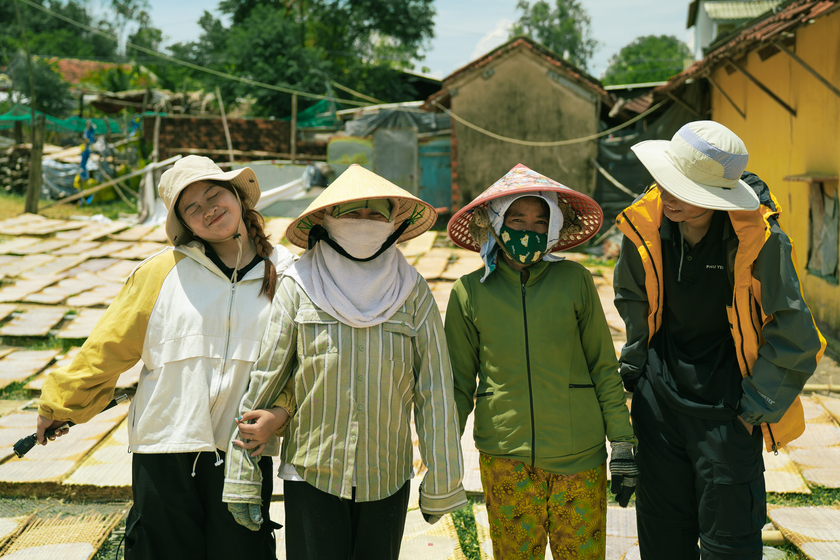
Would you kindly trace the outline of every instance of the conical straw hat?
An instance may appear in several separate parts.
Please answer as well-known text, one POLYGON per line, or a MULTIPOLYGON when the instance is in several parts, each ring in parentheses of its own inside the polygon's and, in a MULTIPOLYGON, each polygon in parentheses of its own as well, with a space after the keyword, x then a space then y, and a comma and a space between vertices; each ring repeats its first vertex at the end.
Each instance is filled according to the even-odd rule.
POLYGON ((586 242, 598 232, 603 222, 603 212, 599 205, 591 198, 559 183, 521 164, 518 164, 466 206, 458 211, 450 220, 447 228, 449 237, 456 245, 476 252, 480 252, 480 243, 476 241, 470 231, 470 225, 476 207, 480 206, 487 207, 491 200, 509 195, 550 191, 556 192, 561 210, 564 216, 564 221, 559 240, 548 252, 556 252, 566 250, 586 242))
POLYGON ((286 238, 299 247, 308 248, 308 239, 310 228, 322 223, 325 208, 358 200, 375 199, 397 199, 399 203, 394 222, 398 226, 406 220, 410 220, 410 224, 397 242, 402 242, 418 236, 431 228, 438 216, 432 206, 394 184, 359 165, 353 164, 313 201, 310 205, 286 230, 286 238))

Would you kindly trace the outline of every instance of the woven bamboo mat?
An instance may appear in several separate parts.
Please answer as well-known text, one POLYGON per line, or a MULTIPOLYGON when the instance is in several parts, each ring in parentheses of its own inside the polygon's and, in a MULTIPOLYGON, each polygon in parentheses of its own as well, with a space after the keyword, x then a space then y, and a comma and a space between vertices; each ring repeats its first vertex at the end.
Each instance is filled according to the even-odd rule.
POLYGON ((271 520, 283 526, 281 529, 275 530, 276 550, 277 560, 286 560, 285 541, 285 502, 273 501, 269 507, 269 515, 271 520))
MULTIPOLYGON (((148 234, 143 237, 143 241, 160 243, 169 244, 168 238, 167 238, 164 226, 158 226, 148 234)), ((275 243, 280 241, 275 239, 275 243)))
POLYGON ((112 254, 125 250, 130 249, 133 243, 129 242, 111 241, 100 243, 97 247, 89 249, 86 253, 90 258, 96 258, 111 257, 112 254))
POLYGON ((75 346, 62 355, 56 356, 56 361, 27 383, 23 388, 30 390, 41 390, 44 380, 48 374, 57 369, 68 366, 81 348, 75 346))
MULTIPOLYGON (((41 242, 40 238, 32 237, 18 237, 0 242, 0 255, 21 254, 17 252, 27 247, 41 242)), ((0 233, 2 233, 2 227, 0 227, 0 233)))
MULTIPOLYGON (((30 401, 16 400, 8 400, 4 399, 0 401, 0 417, 22 408, 30 401)), ((0 515, 2 514, 2 510, 0 510, 0 515)))
POLYGON ((43 519, 34 517, 19 535, 8 543, 0 554, 10 560, 88 560, 93 557, 108 535, 121 520, 125 513, 117 513, 108 516, 91 514, 79 518, 57 516, 43 519))
MULTIPOLYGON (((266 219, 266 223, 265 227, 266 233, 270 235, 270 240, 275 244, 281 243, 281 242, 285 237, 285 232, 288 227, 295 219, 289 218, 272 218, 270 219, 266 219)), ((168 243, 164 234, 164 239, 160 242, 168 243)), ((162 230, 165 228, 158 228, 162 230)), ((147 238, 146 240, 151 240, 147 238)))
POLYGON ((397 246, 398 248, 410 262, 412 257, 416 257, 422 255, 431 250, 438 235, 438 232, 432 231, 427 231, 419 236, 397 246))
POLYGON ((105 306, 110 305, 122 287, 122 284, 114 282, 108 282, 75 296, 68 298, 65 303, 69 306, 76 307, 82 307, 105 306))
POLYGON ((133 366, 121 374, 116 383, 116 389, 124 389, 134 387, 139 381, 144 365, 141 359, 133 366))
POLYGON ((58 354, 59 350, 45 350, 37 351, 19 350, 10 353, 0 360, 0 388, 4 388, 13 383, 22 381, 34 375, 46 367, 53 359, 58 354))
POLYGON ((467 560, 461 549, 458 535, 450 514, 445 515, 435 524, 430 526, 423 518, 420 510, 412 510, 408 515, 406 522, 406 527, 399 556, 400 560, 467 560), (409 528, 414 534, 409 534, 409 528))
POLYGON ((50 261, 55 260, 56 257, 52 255, 37 254, 16 258, 0 267, 0 274, 10 277, 18 275, 25 271, 42 265, 50 261))
POLYGON ((57 256, 52 260, 41 265, 22 272, 20 276, 24 278, 30 278, 34 279, 49 276, 57 276, 77 266, 89 258, 87 255, 70 255, 66 256, 57 256))
POLYGON ((463 435, 461 439, 461 447, 463 452, 464 462, 464 475, 463 484, 466 492, 476 494, 483 494, 483 487, 481 481, 479 458, 480 454, 475 445, 474 440, 474 414, 471 413, 467 419, 463 435))
POLYGON ((49 253, 63 248, 71 244, 73 241, 51 238, 53 239, 39 240, 37 243, 29 244, 16 250, 16 254, 23 255, 27 255, 43 253, 49 253))
POLYGON ((776 493, 792 493, 809 494, 812 493, 805 483, 799 470, 789 454, 785 449, 780 449, 778 455, 771 452, 763 451, 763 457, 765 468, 764 476, 765 480, 766 491, 776 493))
POLYGON ((613 506, 608 506, 607 516, 606 545, 606 560, 622 560, 630 549, 636 544, 638 539, 637 534, 636 513, 635 508, 624 508, 613 506))
POLYGON ((7 317, 16 310, 17 306, 13 304, 0 304, 0 322, 7 317))
MULTIPOLYGON (((593 277, 601 304, 605 314, 608 325, 613 329, 623 334, 626 333, 626 327, 624 322, 614 305, 615 294, 611 283, 605 278, 595 276, 593 277)), ((620 353, 620 346, 618 351, 620 353)))
MULTIPOLYGON (((30 294, 24 297, 23 301, 32 303, 51 304, 58 304, 64 301, 68 298, 92 289, 98 285, 105 283, 101 279, 98 284, 94 284, 77 276, 70 278, 66 278, 53 285, 44 288, 38 292, 30 294)), ((87 276, 95 276, 89 274, 87 276)))
POLYGON ((448 264, 450 255, 452 254, 452 249, 434 248, 424 254, 414 266, 417 270, 427 281, 432 280, 439 279, 443 273, 448 264))
POLYGON ((139 264, 137 261, 129 260, 118 260, 116 263, 100 271, 96 272, 97 275, 109 282, 123 283, 139 264))
POLYGON ((54 327, 59 323, 67 312, 67 309, 62 307, 44 307, 28 309, 17 315, 0 329, 0 335, 7 336, 46 336, 50 331, 54 327))
POLYGON ((44 219, 43 217, 37 214, 25 213, 15 217, 0 221, 0 233, 5 233, 5 230, 10 228, 44 219))
POLYGON ((153 230, 156 226, 148 226, 136 225, 119 233, 110 236, 113 240, 135 242, 141 240, 153 230))
POLYGON ((488 516, 485 504, 473 504, 472 508, 475 521, 480 560, 493 560, 493 552, 492 541, 490 535, 490 528, 488 516))
POLYGON ((814 395, 813 398, 818 401, 825 410, 833 417, 835 421, 840 422, 840 399, 832 397, 828 397, 819 395, 814 395))
POLYGON ((71 242, 71 244, 65 247, 52 252, 52 254, 57 256, 72 255, 86 254, 90 256, 88 252, 94 250, 100 246, 102 242, 92 241, 87 241, 85 242, 71 242))
POLYGON ((447 267, 441 275, 442 279, 455 281, 465 275, 484 267, 484 264, 478 253, 462 249, 455 249, 452 254, 457 257, 457 261, 450 261, 447 267))
POLYGON ((76 339, 89 337, 94 327, 107 310, 105 309, 84 309, 79 311, 75 318, 58 332, 55 336, 60 339, 76 339))
POLYGON ((840 557, 840 508, 824 506, 814 507, 780 507, 768 506, 768 516, 788 540, 794 544, 812 560, 835 560, 840 557))
MULTIPOLYGON (((128 404, 122 404, 95 417, 94 421, 73 426, 68 434, 45 446, 36 445, 24 458, 14 458, 0 465, 0 487, 13 488, 21 493, 36 490, 40 483, 60 483, 99 441, 124 419, 128 411, 128 404)), ((5 421, 10 424, 15 421, 14 425, 19 425, 18 416, 30 416, 29 433, 34 432, 36 412, 31 413, 17 413, 0 418, 0 426, 5 421)))
POLYGON ((93 452, 83 459, 79 465, 62 484, 72 488, 72 494, 78 498, 91 499, 129 499, 131 495, 132 469, 132 462, 131 455, 128 451, 128 441, 127 420, 123 420, 119 425, 93 452))
POLYGON ((112 257, 116 258, 134 260, 143 260, 152 256, 162 251, 167 248, 167 244, 146 242, 140 242, 138 243, 133 243, 131 247, 111 254, 112 257))
POLYGON ((7 543, 7 542, 16 537, 23 529, 26 524, 36 515, 32 512, 31 514, 18 516, 14 517, 0 516, 0 551, 7 543))
POLYGON ((114 221, 109 223, 91 223, 85 224, 80 230, 69 232, 59 232, 54 236, 59 239, 69 239, 82 242, 98 240, 117 232, 130 227, 130 223, 114 221))
POLYGON ((430 287, 434 299, 442 316, 445 315, 449 299, 453 284, 452 282, 444 281, 434 281, 430 283, 430 287))
POLYGON ((58 276, 51 276, 39 278, 17 279, 14 284, 8 285, 0 289, 0 302, 13 302, 24 301, 27 296, 37 293, 49 286, 63 279, 64 275, 58 276))
POLYGON ((820 400, 813 396, 802 395, 800 399, 802 403, 804 416, 806 423, 833 423, 832 418, 828 411, 821 404, 820 400))
POLYGON ((103 270, 117 263, 120 260, 106 257, 99 258, 91 258, 70 270, 68 272, 68 276, 72 276, 76 275, 80 276, 84 273, 91 273, 95 276, 96 272, 103 270))
MULTIPOLYGON (((27 221, 12 225, 7 225, 8 220, 0 224, 0 233, 7 235, 45 235, 53 233, 84 228, 86 224, 85 222, 50 219, 38 216, 27 221)), ((30 213, 25 216, 32 216, 30 213)))

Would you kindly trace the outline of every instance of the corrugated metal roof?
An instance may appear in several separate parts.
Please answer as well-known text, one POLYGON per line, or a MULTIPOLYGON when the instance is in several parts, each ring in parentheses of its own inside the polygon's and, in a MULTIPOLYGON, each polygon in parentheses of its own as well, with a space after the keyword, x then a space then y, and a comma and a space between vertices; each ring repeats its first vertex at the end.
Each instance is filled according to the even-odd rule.
POLYGON ((722 1, 706 2, 703 6, 711 19, 716 20, 747 20, 755 18, 771 10, 782 3, 782 0, 761 0, 759 1, 722 1))
MULTIPOLYGON (((840 0, 789 0, 781 5, 775 13, 767 13, 759 19, 748 22, 728 36, 710 47, 706 56, 679 74, 671 78, 668 83, 654 90, 654 96, 665 95, 691 79, 704 76, 730 59, 776 40, 785 32, 791 31, 814 20, 840 9, 840 0)), ((825 48, 834 48, 834 43, 826 43, 825 48)))

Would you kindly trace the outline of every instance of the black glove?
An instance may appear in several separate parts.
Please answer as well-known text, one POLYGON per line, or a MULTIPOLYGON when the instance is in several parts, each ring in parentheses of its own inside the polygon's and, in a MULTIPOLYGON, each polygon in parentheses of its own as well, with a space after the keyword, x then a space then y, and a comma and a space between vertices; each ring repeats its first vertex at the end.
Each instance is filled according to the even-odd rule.
POLYGON ((611 492, 615 495, 615 499, 621 507, 627 507, 629 501, 635 490, 637 478, 639 474, 638 468, 634 456, 633 445, 628 442, 611 442, 611 459, 609 463, 609 467, 611 475, 611 492))

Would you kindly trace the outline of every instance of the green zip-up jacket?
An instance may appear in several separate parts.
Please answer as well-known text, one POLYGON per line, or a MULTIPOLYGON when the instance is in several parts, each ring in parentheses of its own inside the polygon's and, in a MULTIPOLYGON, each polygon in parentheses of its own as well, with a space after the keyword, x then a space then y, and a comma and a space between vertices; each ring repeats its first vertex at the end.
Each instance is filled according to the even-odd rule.
POLYGON ((529 277, 523 286, 520 274, 499 258, 496 270, 481 284, 482 269, 464 276, 455 283, 448 304, 445 327, 455 382, 455 395, 462 434, 468 416, 475 406, 474 436, 477 449, 488 455, 516 459, 555 474, 573 474, 598 466, 606 460, 605 435, 611 440, 637 443, 630 422, 612 339, 591 274, 581 265, 570 261, 540 262, 528 267, 529 277))

